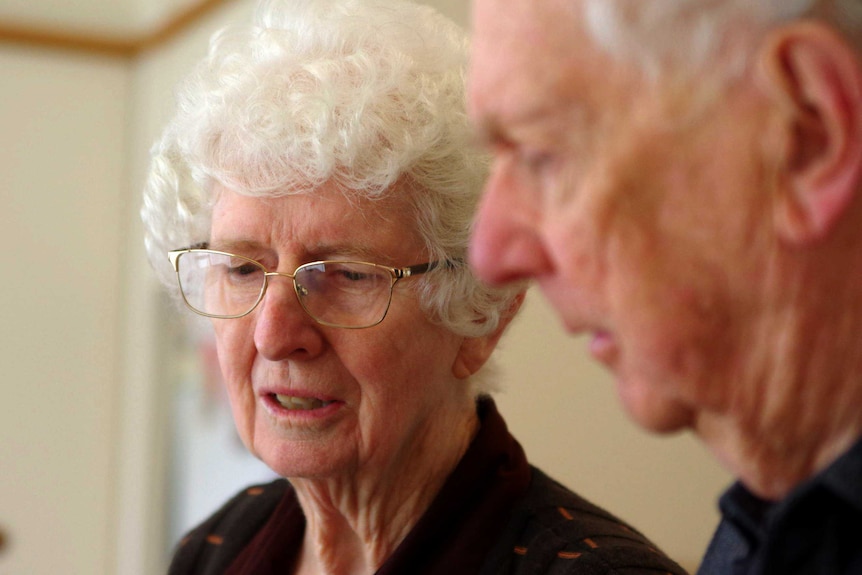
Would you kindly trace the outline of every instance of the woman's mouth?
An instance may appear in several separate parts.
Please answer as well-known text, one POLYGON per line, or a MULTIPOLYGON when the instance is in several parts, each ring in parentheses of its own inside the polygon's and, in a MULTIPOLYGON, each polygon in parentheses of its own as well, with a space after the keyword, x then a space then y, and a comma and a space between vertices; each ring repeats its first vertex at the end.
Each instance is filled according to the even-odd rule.
POLYGON ((278 394, 272 394, 272 396, 278 403, 282 407, 291 411, 309 411, 323 408, 335 402, 332 401, 325 401, 317 398, 309 397, 300 397, 278 394))

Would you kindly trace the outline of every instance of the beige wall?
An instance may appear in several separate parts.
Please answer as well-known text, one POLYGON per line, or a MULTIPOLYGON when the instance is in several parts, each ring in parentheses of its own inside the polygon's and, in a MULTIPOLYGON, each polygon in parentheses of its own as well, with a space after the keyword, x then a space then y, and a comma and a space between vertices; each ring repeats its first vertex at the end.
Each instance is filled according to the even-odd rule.
MULTIPOLYGON (((47 573, 144 575, 162 571, 168 546, 164 538, 166 499, 167 414, 176 367, 163 364, 172 352, 165 345, 168 313, 143 257, 137 209, 148 149, 170 111, 172 89, 179 76, 202 54, 208 34, 222 22, 248 14, 252 0, 237 0, 173 43, 131 61, 65 56, 50 52, 0 48, 0 126, 0 203, 2 207, 4 327, 0 349, 8 377, 0 387, 0 526, 10 533, 11 545, 0 557, 0 575, 26 575, 47 573)), ((538 293, 532 295, 498 355, 505 388, 497 402, 532 461, 577 491, 635 524, 689 568, 694 568, 717 521, 714 499, 729 479, 690 437, 654 438, 633 427, 618 408, 611 379, 583 354, 584 342, 564 335, 538 293)), ((427 1, 465 24, 468 4, 462 0, 427 1)))
POLYGON ((0 555, 0 573, 7 575, 63 573, 107 574, 110 561, 116 415, 114 409, 120 389, 117 376, 121 351, 120 330, 122 220, 129 197, 125 191, 126 129, 129 69, 113 60, 67 57, 53 53, 2 48, 0 52, 0 205, 2 331, 0 335, 0 356, 5 374, 0 387, 0 527, 9 537, 8 550, 0 555))

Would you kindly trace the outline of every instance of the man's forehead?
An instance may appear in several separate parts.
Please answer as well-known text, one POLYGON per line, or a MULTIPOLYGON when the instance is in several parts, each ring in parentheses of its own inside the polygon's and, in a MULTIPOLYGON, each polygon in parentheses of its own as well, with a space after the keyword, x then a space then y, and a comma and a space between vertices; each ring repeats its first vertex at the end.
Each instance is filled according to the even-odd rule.
POLYGON ((568 76, 589 65, 596 56, 601 57, 592 37, 587 31, 582 19, 575 15, 581 13, 570 6, 561 7, 557 0, 475 0, 472 59, 474 79, 478 78, 483 84, 540 81, 568 76))
POLYGON ((579 27, 581 10, 577 9, 576 5, 580 4, 580 0, 473 0, 473 30, 475 36, 498 44, 509 41, 529 45, 544 43, 553 36, 568 37, 573 30, 579 27))
MULTIPOLYGON (((494 3, 487 0, 477 0, 477 24, 469 89, 471 113, 483 138, 500 139, 503 127, 515 124, 531 124, 564 108, 573 113, 582 114, 586 102, 583 97, 593 91, 601 92, 602 70, 608 68, 600 61, 607 60, 571 15, 572 7, 564 22, 555 22, 553 31, 544 24, 547 16, 554 13, 536 8, 535 12, 544 17, 530 20, 533 10, 528 7, 505 14, 489 8, 489 17, 500 20, 500 25, 481 21, 484 14, 479 2, 491 7, 494 3)), ((544 4, 538 0, 511 0, 504 3, 522 6, 544 4)))

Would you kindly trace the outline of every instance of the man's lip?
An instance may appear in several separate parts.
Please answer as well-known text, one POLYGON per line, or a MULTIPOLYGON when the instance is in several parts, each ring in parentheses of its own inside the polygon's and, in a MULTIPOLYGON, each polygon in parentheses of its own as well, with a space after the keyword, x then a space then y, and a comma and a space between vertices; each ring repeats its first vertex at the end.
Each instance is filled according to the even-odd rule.
POLYGON ((589 353, 598 360, 606 364, 611 363, 617 355, 618 349, 615 339, 610 332, 602 330, 597 330, 592 333, 592 337, 589 344, 589 353))

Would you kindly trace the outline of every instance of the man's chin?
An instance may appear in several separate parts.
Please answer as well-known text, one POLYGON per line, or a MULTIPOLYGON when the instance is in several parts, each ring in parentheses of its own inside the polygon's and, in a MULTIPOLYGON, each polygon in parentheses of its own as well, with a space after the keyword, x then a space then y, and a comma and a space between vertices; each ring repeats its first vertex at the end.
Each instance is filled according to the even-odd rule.
POLYGON ((617 382, 620 399, 631 419, 641 427, 653 433, 664 434, 677 432, 692 427, 694 420, 694 413, 692 409, 676 400, 661 395, 653 391, 643 382, 634 385, 623 383, 617 382))

